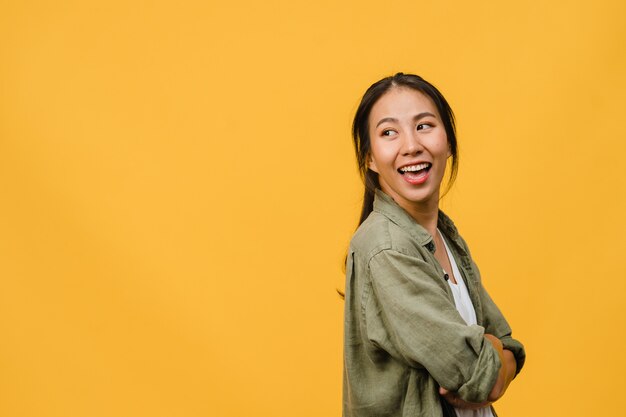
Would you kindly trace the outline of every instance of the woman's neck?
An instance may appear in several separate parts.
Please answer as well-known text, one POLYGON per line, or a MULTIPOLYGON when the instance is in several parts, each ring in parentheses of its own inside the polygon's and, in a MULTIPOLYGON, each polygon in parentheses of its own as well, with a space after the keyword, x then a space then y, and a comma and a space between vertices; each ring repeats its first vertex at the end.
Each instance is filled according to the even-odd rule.
POLYGON ((439 204, 439 190, 424 201, 411 201, 403 197, 391 189, 383 184, 381 184, 381 190, 389 196, 413 218, 417 223, 423 227, 434 237, 436 237, 436 233, 438 220, 439 204))
POLYGON ((415 221, 423 227, 434 237, 436 236, 437 225, 438 221, 438 214, 439 210, 438 206, 438 202, 433 203, 426 206, 421 206, 411 205, 407 207, 403 207, 415 221))

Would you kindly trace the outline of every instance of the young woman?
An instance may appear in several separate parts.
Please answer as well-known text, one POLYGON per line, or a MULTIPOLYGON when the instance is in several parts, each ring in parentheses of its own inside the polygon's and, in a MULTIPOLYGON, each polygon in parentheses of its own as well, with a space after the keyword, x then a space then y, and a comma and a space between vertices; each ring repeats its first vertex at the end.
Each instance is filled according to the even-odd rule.
POLYGON ((478 269, 472 259, 468 248, 452 222, 438 207, 447 160, 451 160, 450 185, 455 178, 458 162, 457 144, 453 113, 446 100, 435 87, 418 76, 399 73, 375 83, 366 91, 356 113, 353 126, 353 136, 359 167, 365 182, 365 192, 360 224, 351 241, 346 267, 343 416, 473 416, 487 417, 496 416, 491 403, 500 398, 523 365, 525 356, 522 344, 511 337, 511 328, 482 285, 478 269))

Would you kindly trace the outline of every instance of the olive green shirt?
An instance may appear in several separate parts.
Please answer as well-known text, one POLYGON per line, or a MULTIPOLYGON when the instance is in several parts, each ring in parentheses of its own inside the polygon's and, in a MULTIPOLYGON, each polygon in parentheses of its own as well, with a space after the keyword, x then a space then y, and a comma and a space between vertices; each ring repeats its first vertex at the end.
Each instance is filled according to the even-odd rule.
POLYGON ((467 325, 457 311, 451 290, 444 278, 444 271, 434 256, 435 246, 432 236, 390 197, 380 190, 376 191, 373 211, 355 233, 351 242, 346 264, 343 413, 344 417, 422 416, 435 417, 443 415, 438 388, 442 387, 456 392, 467 402, 485 402, 497 378, 501 363, 494 346, 482 336, 487 333, 497 336, 516 359, 518 372, 523 366, 525 355, 523 345, 511 337, 511 328, 483 287, 477 266, 473 262, 466 244, 451 221, 443 212, 439 212, 438 227, 446 238, 469 292, 476 314, 478 325, 467 325))

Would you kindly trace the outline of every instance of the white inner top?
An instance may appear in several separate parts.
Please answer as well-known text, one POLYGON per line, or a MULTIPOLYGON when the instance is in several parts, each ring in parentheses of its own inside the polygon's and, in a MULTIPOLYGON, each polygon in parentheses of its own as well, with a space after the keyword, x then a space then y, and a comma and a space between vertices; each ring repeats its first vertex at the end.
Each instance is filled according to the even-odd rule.
MULTIPOLYGON (((475 311, 466 286, 456 262, 450 250, 442 233, 437 229, 438 232, 444 244, 452 269, 453 275, 457 283, 453 283, 450 278, 447 281, 452 291, 457 311, 468 325, 473 325, 477 324, 475 311)), ((478 410, 471 410, 454 408, 458 417, 494 417, 489 406, 478 410)))

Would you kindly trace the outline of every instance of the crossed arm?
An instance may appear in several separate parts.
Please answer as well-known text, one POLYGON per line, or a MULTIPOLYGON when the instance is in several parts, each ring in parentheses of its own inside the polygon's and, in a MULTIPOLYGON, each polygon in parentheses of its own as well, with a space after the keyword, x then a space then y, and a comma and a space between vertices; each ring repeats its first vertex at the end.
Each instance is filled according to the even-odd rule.
POLYGON ((484 337, 491 342, 493 346, 496 350, 500 359, 502 365, 499 370, 498 377, 488 397, 487 401, 480 403, 474 403, 465 401, 455 392, 449 391, 442 387, 440 389, 440 394, 452 405, 457 408, 476 409, 485 407, 496 401, 503 396, 510 383, 516 375, 517 367, 517 363, 513 354, 510 350, 504 349, 501 340, 490 334, 485 334, 484 337))
POLYGON ((478 291, 483 315, 482 326, 468 325, 461 318, 446 292, 447 284, 436 274, 436 270, 422 259, 393 250, 384 250, 370 260, 370 270, 372 274, 373 294, 365 308, 366 333, 370 341, 385 350, 392 356, 412 367, 425 367, 429 373, 443 388, 440 393, 454 406, 460 408, 479 408, 487 406, 502 396, 524 361, 523 346, 511 337, 511 331, 500 311, 480 284, 478 291))

